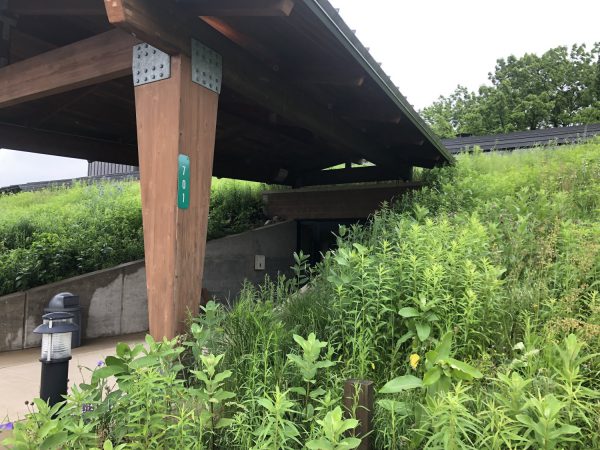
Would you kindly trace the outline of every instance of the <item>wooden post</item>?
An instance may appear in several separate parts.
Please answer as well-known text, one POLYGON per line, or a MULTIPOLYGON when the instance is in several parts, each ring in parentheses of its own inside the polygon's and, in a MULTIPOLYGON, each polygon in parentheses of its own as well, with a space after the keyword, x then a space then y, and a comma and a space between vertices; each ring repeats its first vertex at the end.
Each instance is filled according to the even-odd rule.
POLYGON ((359 421, 359 425, 352 433, 352 435, 363 440, 357 450, 370 450, 372 447, 372 439, 371 435, 374 410, 374 385, 372 381, 350 379, 345 381, 343 400, 346 418, 354 417, 359 421))
POLYGON ((207 229, 208 214, 218 102, 218 94, 192 82, 190 57, 182 55, 171 56, 171 78, 134 87, 135 95, 140 173, 142 200, 150 333, 155 339, 170 338, 184 331, 188 314, 197 315, 200 301, 207 229), (189 174, 189 206, 186 210, 178 207, 178 159, 180 154, 187 155, 190 161, 189 174))

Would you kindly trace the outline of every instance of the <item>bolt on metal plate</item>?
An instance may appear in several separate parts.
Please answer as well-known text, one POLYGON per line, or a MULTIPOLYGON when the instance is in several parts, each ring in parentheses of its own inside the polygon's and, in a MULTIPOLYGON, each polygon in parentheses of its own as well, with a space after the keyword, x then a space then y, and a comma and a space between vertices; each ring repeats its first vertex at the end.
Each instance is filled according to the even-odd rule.
POLYGON ((202 44, 196 40, 192 38, 192 81, 217 93, 220 93, 222 81, 222 58, 220 54, 202 44))
POLYGON ((146 43, 133 46, 133 75, 134 87, 145 84, 170 78, 170 56, 146 43))

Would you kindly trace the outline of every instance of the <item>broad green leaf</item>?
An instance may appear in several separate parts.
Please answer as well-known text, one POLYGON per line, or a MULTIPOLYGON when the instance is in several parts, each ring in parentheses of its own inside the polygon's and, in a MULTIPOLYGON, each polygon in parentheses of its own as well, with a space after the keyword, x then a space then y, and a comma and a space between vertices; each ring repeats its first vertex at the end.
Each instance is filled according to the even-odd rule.
POLYGON ((153 356, 149 355, 148 356, 144 356, 134 360, 129 363, 130 368, 134 369, 138 369, 146 367, 150 367, 155 365, 158 364, 159 360, 157 356, 153 356))
POLYGON ((366 254, 369 250, 368 248, 358 243, 354 243, 353 245, 358 251, 361 255, 362 255, 366 254))
POLYGON ((348 437, 339 442, 335 450, 340 449, 347 449, 349 450, 357 448, 361 443, 361 439, 354 437, 348 437))
POLYGON ((422 382, 423 386, 429 386, 437 382, 440 378, 442 374, 442 372, 441 368, 436 366, 431 369, 428 370, 425 374, 422 382))
POLYGON ((326 391, 322 388, 317 388, 311 391, 310 392, 310 397, 314 399, 316 399, 326 394, 326 391))
POLYGON ((320 438, 320 439, 308 441, 306 444, 306 448, 313 450, 335 450, 335 446, 328 441, 324 438, 320 438))
POLYGON ((155 344, 155 341, 151 334, 146 334, 145 339, 146 344, 150 347, 148 348, 152 348, 153 344, 155 344))
POLYGON ((234 423, 234 420, 229 418, 222 418, 220 419, 219 419, 215 426, 216 429, 222 428, 230 426, 234 423))
POLYGON ((393 379, 386 383, 378 392, 384 394, 389 394, 398 393, 403 391, 422 387, 423 383, 422 380, 412 375, 405 375, 393 379))
POLYGON ((116 353, 118 357, 123 358, 124 358, 130 355, 130 350, 129 346, 125 343, 121 342, 117 344, 116 349, 116 353))
POLYGON ((93 372, 92 377, 92 381, 94 384, 97 380, 102 379, 109 378, 107 377, 113 376, 120 373, 126 372, 126 368, 122 366, 118 365, 114 365, 110 366, 105 366, 97 369, 93 372))
POLYGON ((534 429, 536 424, 531 417, 528 416, 523 414, 519 414, 515 416, 518 421, 527 426, 533 429, 534 429))
POLYGON ((413 331, 408 331, 408 332, 403 335, 403 336, 399 338, 397 345, 397 347, 398 347, 405 342, 412 338, 414 335, 413 331))
POLYGON ((44 438, 53 430, 59 425, 57 421, 53 420, 50 420, 46 422, 39 428, 38 434, 40 438, 44 438))
POLYGON ((215 393, 214 392, 213 396, 216 400, 221 401, 233 398, 235 397, 235 393, 227 391, 219 391, 215 393))
POLYGON ((123 359, 113 356, 107 356, 104 361, 105 365, 108 366, 121 366, 125 368, 126 367, 126 363, 123 359))
POLYGON ((269 411, 272 411, 274 406, 271 400, 270 400, 266 398, 259 398, 258 400, 257 398, 257 403, 262 406, 269 411))
POLYGON ((219 383, 232 376, 232 371, 230 370, 226 370, 226 371, 219 373, 216 374, 213 379, 216 383, 219 383))
POLYGON ((341 421, 341 423, 337 429, 337 433, 342 434, 349 430, 353 430, 354 429, 359 425, 359 421, 355 419, 348 419, 341 421))
POLYGON ((315 363, 315 367, 320 368, 326 368, 331 367, 335 365, 335 362, 331 361, 318 361, 316 362, 315 363))
POLYGON ((417 334, 421 342, 423 342, 429 337, 431 330, 430 324, 417 322, 415 324, 415 329, 416 327, 417 334))
POLYGON ((61 447, 63 443, 65 443, 68 439, 68 434, 65 430, 51 435, 47 437, 39 447, 40 450, 54 450, 61 447))
POLYGON ((306 392, 305 388, 301 387, 293 387, 289 389, 290 392, 298 394, 302 396, 306 396, 306 392))
POLYGON ((206 374, 202 371, 198 370, 193 370, 191 371, 197 379, 206 383, 210 382, 210 381, 206 374))
POLYGON ((448 358, 450 355, 451 346, 452 342, 452 337, 453 333, 450 331, 443 335, 438 345, 435 350, 436 350, 438 354, 437 357, 437 361, 442 360, 448 358))
POLYGON ((556 439, 563 435, 574 434, 578 433, 580 432, 580 428, 572 425, 564 425, 562 426, 556 430, 550 432, 549 435, 550 439, 556 439))
POLYGON ((141 344, 137 344, 132 348, 130 350, 131 358, 135 358, 138 355, 144 350, 144 346, 140 343, 141 344))
POLYGON ((405 308, 401 308, 398 312, 399 315, 405 318, 417 317, 421 314, 420 313, 416 308, 412 307, 403 307, 405 308))
POLYGON ((460 371, 474 378, 480 378, 483 376, 480 371, 468 364, 464 362, 457 360, 453 358, 447 358, 446 360, 451 367, 460 371))
POLYGON ((408 415, 410 411, 405 402, 402 402, 390 399, 377 400, 377 404, 382 408, 387 411, 392 412, 399 415, 408 415))

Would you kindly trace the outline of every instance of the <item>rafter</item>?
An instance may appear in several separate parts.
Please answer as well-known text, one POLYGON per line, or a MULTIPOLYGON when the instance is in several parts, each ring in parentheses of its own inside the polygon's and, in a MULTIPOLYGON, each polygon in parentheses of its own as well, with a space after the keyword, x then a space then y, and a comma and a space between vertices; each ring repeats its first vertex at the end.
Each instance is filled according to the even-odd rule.
POLYGON ((381 168, 376 166, 366 167, 324 170, 309 172, 301 175, 296 178, 296 187, 306 186, 357 183, 398 180, 410 181, 412 177, 412 166, 396 166, 393 170, 381 168))
POLYGON ((137 150, 135 145, 127 145, 117 142, 94 139, 69 134, 65 134, 32 128, 0 123, 0 148, 4 148, 29 152, 68 157, 132 165, 137 165, 137 150))
POLYGON ((131 73, 131 48, 139 41, 120 30, 112 30, 105 33, 59 48, 47 52, 0 69, 0 108, 95 84, 124 76, 131 73))
POLYGON ((320 188, 313 188, 272 191, 263 193, 263 199, 266 215, 270 217, 275 216, 286 219, 359 219, 366 218, 381 207, 381 203, 385 201, 389 202, 411 190, 418 189, 422 183, 379 183, 381 184, 363 185, 329 186, 320 188))
POLYGON ((252 16, 256 17, 283 16, 289 16, 294 8, 294 0, 255 0, 251 1, 245 0, 177 0, 177 2, 185 6, 188 11, 198 16, 214 16, 218 17, 235 16, 252 16))
POLYGON ((379 164, 394 164, 398 162, 394 155, 369 139, 361 132, 331 114, 323 107, 281 79, 276 72, 258 62, 242 49, 204 22, 188 15, 175 4, 157 0, 106 0, 107 13, 111 23, 134 34, 140 39, 168 53, 175 54, 181 53, 189 55, 191 45, 190 38, 194 37, 223 56, 223 80, 226 87, 235 91, 328 141, 359 156, 379 164))

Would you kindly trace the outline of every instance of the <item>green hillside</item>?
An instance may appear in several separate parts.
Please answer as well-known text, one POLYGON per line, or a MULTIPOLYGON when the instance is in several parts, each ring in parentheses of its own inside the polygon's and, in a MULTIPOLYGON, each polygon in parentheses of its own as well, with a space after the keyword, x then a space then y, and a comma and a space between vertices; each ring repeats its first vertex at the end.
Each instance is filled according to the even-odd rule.
MULTIPOLYGON (((342 418, 342 391, 345 379, 372 380, 376 389, 373 440, 376 449, 600 449, 600 139, 590 143, 563 148, 459 156, 457 165, 424 173, 428 187, 377 213, 366 227, 340 228, 337 249, 328 253, 316 268, 308 268, 304 255, 298 255, 293 279, 266 280, 260 287, 246 286, 232 310, 209 302, 203 315, 193 319, 189 335, 160 343, 147 338, 148 350, 118 345, 117 355, 95 370, 90 383, 73 393, 55 419, 47 409, 16 427, 16 440, 34 447, 50 440, 67 448, 118 448, 282 449, 355 449, 360 441, 343 433, 357 425, 356 420, 342 418), (81 421, 82 405, 94 406, 81 421)), ((361 412, 356 401, 353 414, 361 412)))
MULTIPOLYGON (((0 295, 41 285, 77 275, 139 259, 144 257, 140 190, 138 182, 87 184, 69 188, 58 188, 0 196, 0 295)), ((214 178, 212 184, 208 231, 208 240, 248 230, 264 222, 260 193, 264 188, 262 184, 214 178)))

